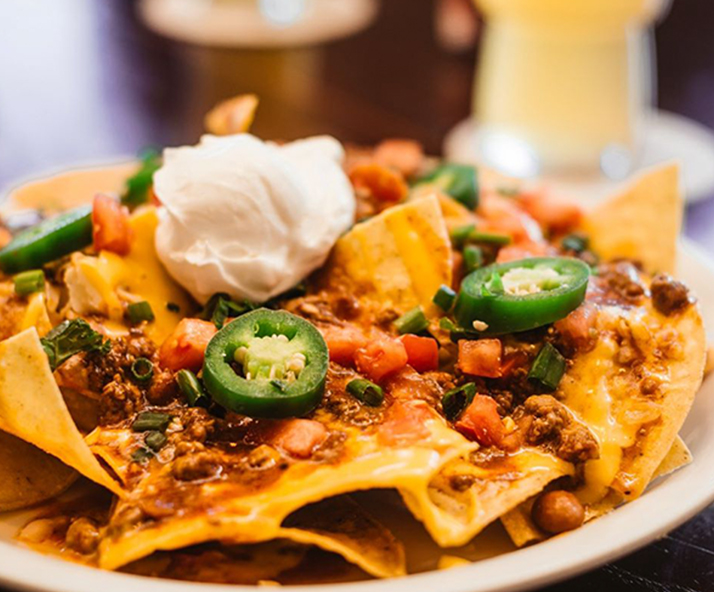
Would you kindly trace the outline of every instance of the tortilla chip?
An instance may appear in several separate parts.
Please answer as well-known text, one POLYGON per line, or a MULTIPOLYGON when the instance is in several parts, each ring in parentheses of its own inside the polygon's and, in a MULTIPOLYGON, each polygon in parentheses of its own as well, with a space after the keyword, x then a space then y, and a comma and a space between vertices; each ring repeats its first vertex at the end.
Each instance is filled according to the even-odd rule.
POLYGON ((0 512, 22 509, 39 504, 58 495, 67 489, 79 475, 71 468, 37 448, 7 433, 0 431, 0 512))
POLYGON ((592 249, 604 259, 627 258, 640 261, 648 272, 674 272, 678 237, 681 229, 683 214, 683 201, 680 187, 679 168, 676 164, 668 164, 648 171, 623 192, 597 206, 585 219, 583 228, 590 237, 592 249))
POLYGON ((653 476, 653 479, 664 477, 691 463, 693 459, 691 452, 680 436, 677 436, 669 451, 658 467, 653 476))
POLYGON ((548 483, 562 476, 573 474, 572 465, 552 455, 533 449, 529 449, 494 460, 486 458, 480 461, 477 455, 454 461, 445 466, 429 485, 427 500, 416 498, 413 493, 401 492, 405 502, 415 516, 422 521, 434 540, 442 547, 460 546, 467 543, 493 521, 544 489, 548 483), (461 487, 454 486, 455 478, 461 482, 471 482, 470 486, 460 491, 461 487))
POLYGON ((346 496, 339 496, 303 508, 286 519, 278 536, 306 544, 313 544, 325 550, 337 553, 375 577, 394 577, 406 574, 404 547, 388 529, 378 522, 356 503, 346 496))
POLYGON ((682 348, 677 358, 668 364, 669 378, 660 388, 659 402, 663 410, 661 420, 647 430, 645 436, 638 440, 637 450, 626 451, 618 476, 613 484, 614 488, 621 492, 627 499, 633 499, 639 496, 654 476, 657 470, 670 451, 687 416, 702 382, 706 356, 706 337, 704 325, 698 306, 694 305, 677 316, 673 324, 678 333, 678 345, 682 348))
POLYGON ((95 194, 100 193, 117 194, 122 192, 127 178, 134 174, 139 166, 138 162, 132 161, 106 166, 71 170, 25 183, 11 191, 2 209, 5 213, 25 209, 37 209, 49 214, 55 214, 71 208, 91 202, 95 194))
POLYGON ((218 104, 205 115, 204 122, 204 126, 208 133, 216 135, 228 135, 248 132, 253 122, 259 102, 258 96, 254 94, 242 94, 223 101, 218 104))
POLYGON ((0 343, 0 428, 56 457, 86 477, 105 487, 118 495, 124 492, 102 467, 90 450, 71 417, 54 378, 36 330, 31 328, 0 343))
POLYGON ((442 284, 451 285, 452 255, 448 233, 437 197, 431 195, 389 209, 375 217, 356 225, 336 243, 322 280, 329 286, 341 290, 347 289, 359 297, 375 301, 381 306, 390 307, 399 312, 404 312, 420 304, 427 310, 433 309, 432 298, 442 284))

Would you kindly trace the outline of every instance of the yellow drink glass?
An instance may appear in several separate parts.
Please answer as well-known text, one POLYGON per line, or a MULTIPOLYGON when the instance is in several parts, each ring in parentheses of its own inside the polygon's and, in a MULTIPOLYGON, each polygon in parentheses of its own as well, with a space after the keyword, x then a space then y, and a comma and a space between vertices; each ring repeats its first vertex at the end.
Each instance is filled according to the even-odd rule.
POLYGON ((475 0, 486 20, 474 90, 474 114, 482 133, 481 151, 487 163, 503 169, 498 161, 511 157, 518 170, 505 171, 525 176, 546 171, 604 172, 610 176, 626 174, 635 162, 641 138, 643 120, 649 113, 654 100, 651 24, 667 8, 668 0, 475 0))

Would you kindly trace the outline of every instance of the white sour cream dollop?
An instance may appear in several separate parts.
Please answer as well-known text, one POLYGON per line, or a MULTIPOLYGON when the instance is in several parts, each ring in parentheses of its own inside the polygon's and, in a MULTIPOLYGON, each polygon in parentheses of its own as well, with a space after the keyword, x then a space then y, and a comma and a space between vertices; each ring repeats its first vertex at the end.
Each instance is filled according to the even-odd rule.
POLYGON ((165 149, 163 166, 154 174, 154 189, 162 204, 156 236, 156 252, 170 274, 202 304, 216 292, 226 292, 233 298, 262 302, 287 290, 323 264, 335 242, 353 223, 356 206, 353 191, 341 165, 345 154, 341 145, 335 138, 324 136, 295 141, 281 146, 262 141, 248 133, 224 137, 204 136, 198 145, 165 149))

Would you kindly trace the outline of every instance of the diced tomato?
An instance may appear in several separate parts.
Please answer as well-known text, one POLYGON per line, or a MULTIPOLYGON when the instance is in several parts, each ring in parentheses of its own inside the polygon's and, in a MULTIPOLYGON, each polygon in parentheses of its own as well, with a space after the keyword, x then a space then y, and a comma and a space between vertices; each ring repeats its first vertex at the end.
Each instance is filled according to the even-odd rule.
POLYGON ((364 334, 360 330, 355 327, 347 326, 343 327, 335 326, 331 326, 321 330, 328 347, 330 359, 339 364, 347 366, 354 363, 355 352, 366 345, 368 340, 364 334))
POLYGON ((405 176, 410 176, 416 173, 422 165, 424 158, 424 152, 422 146, 416 141, 405 139, 389 139, 381 142, 376 148, 374 154, 374 159, 381 164, 396 169, 405 176))
POLYGON ((193 318, 183 318, 162 345, 159 354, 161 367, 176 371, 183 369, 189 369, 196 372, 200 369, 203 363, 205 350, 209 342, 217 330, 213 323, 193 318))
POLYGON ((553 233, 564 233, 578 226, 582 220, 583 210, 575 203, 563 201, 543 193, 534 193, 523 194, 520 199, 523 208, 544 228, 553 233))
POLYGON ((128 209, 110 196, 102 194, 98 194, 94 196, 92 214, 93 236, 94 248, 98 251, 103 250, 110 251, 120 255, 127 255, 131 248, 131 228, 129 222, 129 214, 128 209))
POLYGON ((482 198, 478 209, 478 213, 482 220, 477 226, 479 230, 490 232, 501 233, 511 236, 514 242, 528 241, 533 242, 541 242, 544 238, 539 224, 511 198, 495 194, 485 194, 482 198))
POLYGON ((460 370, 466 374, 491 378, 499 378, 502 374, 501 368, 502 350, 502 345, 500 339, 481 339, 479 340, 460 340, 458 343, 458 366, 460 370))
POLYGON ((500 445, 505 435, 505 429, 498 412, 498 406, 495 400, 488 396, 476 394, 470 406, 463 412, 461 417, 455 424, 456 429, 469 438, 484 446, 500 445))
POLYGON ((418 372, 425 372, 438 369, 438 360, 439 354, 437 341, 432 338, 407 334, 399 337, 406 350, 409 364, 418 372))
POLYGON ((377 163, 362 163, 353 167, 349 174, 350 179, 355 189, 364 189, 369 191, 377 200, 394 203, 399 202, 405 199, 409 191, 408 186, 403 176, 400 172, 377 163))
POLYGON ((551 249, 547 243, 538 243, 529 241, 506 246, 499 250, 496 261, 498 263, 504 263, 517 260, 529 258, 546 256, 550 253, 551 249))
POLYGON ((328 435, 328 430, 323 424, 317 421, 305 419, 292 419, 280 421, 280 426, 272 438, 272 444, 288 453, 292 456, 299 458, 308 458, 318 446, 324 442, 328 435))
POLYGON ((378 382, 401 369, 408 363, 408 357, 406 349, 402 342, 396 339, 382 338, 370 342, 365 346, 357 350, 355 357, 357 368, 360 372, 372 380, 378 382))
POLYGON ((510 353, 508 358, 502 361, 501 365, 500 374, 501 377, 509 376, 517 368, 525 364, 528 359, 527 355, 524 352, 518 351, 511 354, 510 353))
POLYGON ((378 438, 384 444, 389 446, 413 444, 428 437, 430 432, 425 424, 433 415, 424 401, 403 401, 397 400, 388 408, 383 422, 378 431, 378 438))
POLYGON ((592 338, 592 330, 595 324, 597 315, 597 308, 592 302, 585 302, 564 318, 558 321, 553 326, 570 345, 579 348, 588 344, 592 338))

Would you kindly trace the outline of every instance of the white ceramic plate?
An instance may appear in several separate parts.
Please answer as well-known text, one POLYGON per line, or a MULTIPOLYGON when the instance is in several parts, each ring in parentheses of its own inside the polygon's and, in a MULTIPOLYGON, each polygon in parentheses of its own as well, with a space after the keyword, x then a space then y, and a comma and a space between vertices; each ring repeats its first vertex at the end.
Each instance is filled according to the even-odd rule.
MULTIPOLYGON (((573 532, 531 547, 486 558, 468 566, 410 576, 398 579, 322 586, 282 587, 302 592, 313 590, 348 592, 480 592, 527 590, 564 579, 614 560, 664 535, 696 514, 714 500, 714 380, 710 378, 702 388, 681 434, 694 455, 694 463, 653 484, 641 498, 573 532)), ((22 515, 0 515, 0 584, 13 588, 45 592, 125 592, 130 589, 145 592, 197 592, 226 591, 226 586, 199 584, 144 578, 92 569, 45 556, 18 546, 12 542, 13 535, 24 519, 22 515)), ((678 275, 698 293, 709 332, 714 334, 714 265, 691 243, 683 242, 678 275)), ((424 537, 413 538, 408 541, 422 557, 434 552, 424 537)), ((235 590, 256 592, 254 587, 233 586, 235 590)))

